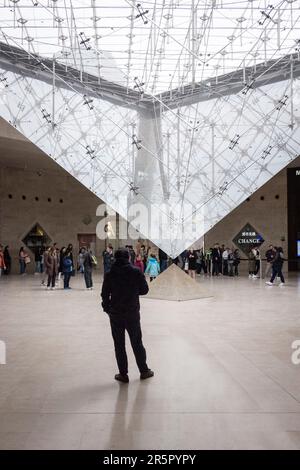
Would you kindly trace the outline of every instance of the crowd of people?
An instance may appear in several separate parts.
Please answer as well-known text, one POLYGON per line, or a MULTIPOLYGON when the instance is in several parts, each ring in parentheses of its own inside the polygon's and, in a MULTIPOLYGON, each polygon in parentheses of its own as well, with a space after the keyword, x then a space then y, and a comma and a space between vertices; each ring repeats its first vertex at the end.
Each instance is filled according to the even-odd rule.
POLYGON ((238 267, 240 263, 240 257, 239 250, 233 248, 225 247, 225 245, 220 246, 217 242, 214 247, 206 250, 202 248, 196 250, 192 249, 186 250, 173 261, 193 278, 195 278, 197 273, 199 276, 202 272, 206 275, 219 276, 220 274, 228 276, 236 276, 239 274, 238 267))
MULTIPOLYGON (((128 245, 124 248, 128 251, 129 261, 152 281, 173 262, 194 279, 196 275, 217 276, 221 275, 232 277, 239 275, 239 267, 241 260, 248 259, 249 278, 270 277, 267 285, 273 285, 276 278, 280 278, 282 286, 285 282, 282 270, 284 261, 283 248, 270 245, 265 253, 266 267, 262 274, 262 260, 259 247, 250 248, 248 258, 242 258, 239 249, 232 247, 230 248, 216 243, 213 247, 205 250, 204 248, 186 250, 173 260, 163 251, 159 248, 157 256, 153 247, 138 243, 134 250, 133 245, 128 245)), ((64 289, 70 289, 70 279, 75 275, 76 269, 83 275, 87 289, 91 290, 93 286, 92 272, 97 263, 97 259, 89 248, 81 246, 78 256, 74 260, 72 243, 59 249, 56 242, 52 246, 46 247, 42 246, 36 247, 34 252, 35 272, 42 274, 42 285, 53 290, 58 281, 63 277, 64 283, 64 289)), ((12 263, 9 247, 0 245, 0 274, 10 275, 12 263)), ((104 275, 110 271, 115 259, 113 246, 109 243, 102 254, 104 275)), ((26 275, 27 267, 31 262, 30 255, 24 246, 21 246, 18 253, 19 269, 20 275, 26 275)))
MULTIPOLYGON (((149 276, 150 282, 153 280, 162 272, 168 267, 168 256, 160 249, 158 253, 158 259, 150 246, 146 248, 144 244, 141 245, 137 245, 135 250, 132 245, 126 245, 125 250, 127 250, 130 263, 137 268, 144 274, 149 276)), ((110 243, 102 254, 103 260, 103 266, 104 274, 110 271, 111 267, 115 260, 113 247, 110 243)))
MULTIPOLYGON (((71 277, 75 275, 76 267, 83 275, 87 290, 93 290, 92 268, 97 264, 97 260, 89 248, 82 247, 77 258, 77 263, 74 259, 73 250, 73 245, 70 244, 66 247, 58 248, 56 242, 48 247, 43 246, 35 247, 34 254, 35 270, 35 274, 41 274, 41 285, 53 290, 63 277, 63 289, 71 289, 70 282, 71 277)), ((4 249, 0 244, 0 274, 10 275, 12 260, 8 245, 4 249)), ((27 267, 32 261, 28 252, 22 245, 18 251, 19 273, 23 276, 27 274, 27 267)))

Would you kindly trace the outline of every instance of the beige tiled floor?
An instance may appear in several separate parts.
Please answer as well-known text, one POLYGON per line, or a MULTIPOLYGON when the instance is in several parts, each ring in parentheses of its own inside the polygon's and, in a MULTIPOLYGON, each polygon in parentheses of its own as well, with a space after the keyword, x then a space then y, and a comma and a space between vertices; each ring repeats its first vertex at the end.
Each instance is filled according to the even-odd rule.
POLYGON ((141 383, 130 349, 130 385, 121 386, 112 379, 116 369, 108 319, 101 309, 99 294, 101 279, 96 277, 94 292, 84 291, 81 277, 74 278, 72 291, 46 291, 40 287, 38 276, 15 277, 0 279, 0 339, 5 341, 7 346, 7 364, 0 367, 0 449, 187 449, 191 448, 208 449, 300 449, 300 367, 291 363, 291 343, 300 337, 300 279, 290 278, 285 288, 267 287, 259 280, 221 278, 196 280, 214 292, 214 297, 181 303, 142 299, 142 321, 145 341, 150 365, 155 371, 155 378, 141 383))

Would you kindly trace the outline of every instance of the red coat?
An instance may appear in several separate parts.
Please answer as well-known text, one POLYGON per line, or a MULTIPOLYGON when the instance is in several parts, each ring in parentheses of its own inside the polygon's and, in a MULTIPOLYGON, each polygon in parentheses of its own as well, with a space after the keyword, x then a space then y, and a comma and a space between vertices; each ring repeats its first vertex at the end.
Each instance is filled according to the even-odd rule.
POLYGON ((4 254, 1 250, 0 255, 0 269, 6 269, 6 267, 4 259, 4 254))
POLYGON ((142 260, 135 260, 134 265, 136 267, 139 269, 140 269, 141 272, 144 273, 144 264, 142 260))

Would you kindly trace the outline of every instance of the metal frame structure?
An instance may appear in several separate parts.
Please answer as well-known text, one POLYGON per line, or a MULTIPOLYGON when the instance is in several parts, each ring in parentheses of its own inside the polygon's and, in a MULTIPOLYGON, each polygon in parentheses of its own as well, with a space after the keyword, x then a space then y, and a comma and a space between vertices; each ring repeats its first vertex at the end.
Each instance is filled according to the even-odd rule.
POLYGON ((144 237, 149 238, 173 257, 185 249, 299 154, 300 138, 300 42, 297 35, 300 24, 300 16, 293 0, 280 0, 273 6, 266 6, 262 0, 241 0, 232 6, 229 0, 188 1, 184 2, 155 0, 150 5, 130 0, 117 0, 118 6, 99 6, 95 0, 81 2, 44 0, 33 2, 26 0, 6 0, 0 7, 0 53, 0 93, 3 103, 1 115, 134 226, 144 237), (144 208, 142 217, 135 217, 131 209, 138 205, 144 208), (120 43, 126 39, 129 49, 120 49, 120 43), (112 11, 120 15, 112 18, 112 11), (112 50, 105 50, 105 43, 112 50))

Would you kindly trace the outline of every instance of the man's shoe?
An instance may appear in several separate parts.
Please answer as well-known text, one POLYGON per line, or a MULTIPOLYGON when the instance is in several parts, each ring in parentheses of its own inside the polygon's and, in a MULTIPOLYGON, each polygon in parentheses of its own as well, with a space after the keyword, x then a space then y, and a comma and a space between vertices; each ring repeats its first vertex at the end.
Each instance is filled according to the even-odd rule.
POLYGON ((140 375, 140 379, 143 380, 150 378, 154 376, 154 372, 150 369, 149 369, 146 371, 141 373, 140 375))
POLYGON ((127 374, 126 375, 120 374, 116 374, 115 376, 115 380, 125 383, 128 383, 129 382, 129 378, 127 374))
POLYGON ((273 286, 273 283, 269 281, 265 283, 267 284, 265 285, 273 286))

